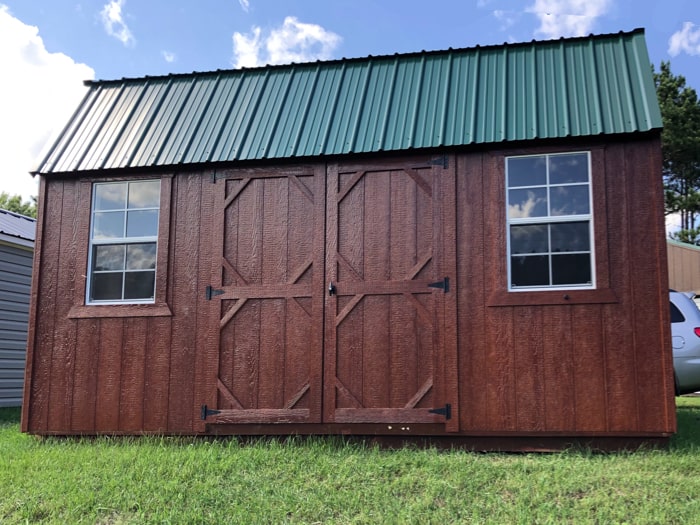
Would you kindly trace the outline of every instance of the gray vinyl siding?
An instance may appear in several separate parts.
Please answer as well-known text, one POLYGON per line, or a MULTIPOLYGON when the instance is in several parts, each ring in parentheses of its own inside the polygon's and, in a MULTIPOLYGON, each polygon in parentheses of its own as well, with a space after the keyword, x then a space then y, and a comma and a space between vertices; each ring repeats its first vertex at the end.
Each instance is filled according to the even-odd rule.
POLYGON ((0 407, 21 406, 28 327, 29 305, 33 252, 26 249, 0 244, 0 407))

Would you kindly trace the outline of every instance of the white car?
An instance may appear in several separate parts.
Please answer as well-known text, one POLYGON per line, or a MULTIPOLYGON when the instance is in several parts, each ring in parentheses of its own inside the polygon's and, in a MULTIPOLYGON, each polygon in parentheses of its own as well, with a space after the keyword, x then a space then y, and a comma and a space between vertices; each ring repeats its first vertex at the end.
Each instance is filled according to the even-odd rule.
POLYGON ((675 391, 676 395, 680 395, 693 392, 700 391, 700 311, 693 299, 695 295, 671 291, 670 296, 671 325, 673 353, 675 391))

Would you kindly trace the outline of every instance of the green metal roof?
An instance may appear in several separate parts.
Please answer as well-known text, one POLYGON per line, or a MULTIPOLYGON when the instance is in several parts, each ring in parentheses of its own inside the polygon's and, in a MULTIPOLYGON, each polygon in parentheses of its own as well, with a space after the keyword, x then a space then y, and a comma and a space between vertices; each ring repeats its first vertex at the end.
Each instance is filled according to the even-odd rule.
POLYGON ((615 34, 462 49, 189 74, 89 82, 88 93, 36 172, 45 174, 110 169, 226 162, 262 159, 300 158, 357 153, 410 150, 543 139, 643 132, 662 127, 643 30, 615 34))

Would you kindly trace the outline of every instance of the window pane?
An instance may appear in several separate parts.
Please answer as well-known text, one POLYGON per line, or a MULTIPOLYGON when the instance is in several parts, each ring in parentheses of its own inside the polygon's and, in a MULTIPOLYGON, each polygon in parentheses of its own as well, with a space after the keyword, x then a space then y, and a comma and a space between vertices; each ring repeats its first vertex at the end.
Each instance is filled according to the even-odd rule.
POLYGON ((528 286, 549 286, 549 280, 548 256, 515 256, 511 257, 511 283, 513 287, 528 286))
POLYGON ((517 157, 508 159, 508 188, 527 186, 543 185, 546 184, 546 157, 542 156, 537 156, 533 157, 517 157))
POLYGON ((141 211, 131 211, 127 212, 127 220, 126 237, 143 237, 156 236, 158 231, 158 210, 145 210, 141 211))
POLYGON ((129 184, 128 206, 130 209, 137 208, 158 208, 160 200, 160 180, 150 181, 133 182, 129 184))
POLYGON ((96 273, 92 275, 91 300, 122 300, 122 279, 123 273, 119 272, 117 273, 96 273))
POLYGON ((156 263, 156 243, 149 243, 145 244, 136 244, 128 245, 127 250, 127 256, 126 269, 129 270, 155 269, 156 263))
POLYGON ((527 225, 511 226, 511 254, 546 253, 549 251, 548 234, 548 229, 547 225, 538 224, 540 225, 527 225))
POLYGON ((97 212, 94 214, 93 231, 93 239, 98 239, 121 238, 124 236, 124 212, 97 212))
POLYGON ((589 186, 587 185, 561 186, 554 186, 550 187, 551 216, 575 215, 590 214, 589 190, 589 186))
POLYGON ((549 168, 549 184, 561 184, 581 182, 588 182, 588 155, 584 153, 578 154, 554 155, 549 158, 550 163, 549 168))
POLYGON ((509 190, 508 195, 508 217, 513 218, 542 217, 547 215, 547 203, 546 188, 536 188, 532 189, 525 189, 509 190))
POLYGON ((100 246, 95 246, 93 253, 93 271, 124 270, 124 263, 125 245, 102 245, 100 246))
POLYGON ((588 222, 574 222, 570 223, 551 224, 551 234, 552 252, 590 251, 590 231, 588 222))
POLYGON ((670 303, 671 323, 675 323, 684 322, 685 318, 678 308, 672 303, 670 303))
POLYGON ((591 283, 591 263, 589 254, 569 254, 565 255, 552 255, 552 279, 554 285, 579 284, 587 284, 591 283))
POLYGON ((100 184, 95 186, 95 193, 94 210, 105 210, 124 209, 126 205, 126 183, 115 183, 113 184, 100 184))
POLYGON ((124 299, 152 299, 154 296, 155 271, 145 271, 143 272, 129 272, 125 274, 124 299))

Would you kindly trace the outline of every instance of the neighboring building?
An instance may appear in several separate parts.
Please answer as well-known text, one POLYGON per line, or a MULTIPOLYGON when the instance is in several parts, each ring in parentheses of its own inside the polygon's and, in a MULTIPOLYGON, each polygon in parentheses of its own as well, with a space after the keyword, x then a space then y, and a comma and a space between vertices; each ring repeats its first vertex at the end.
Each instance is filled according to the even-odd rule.
POLYGON ((684 292, 691 291, 700 294, 700 247, 689 244, 667 239, 669 282, 671 289, 684 292))
POLYGON ((0 209, 0 407, 21 406, 22 396, 29 316, 29 307, 36 220, 31 218, 5 210, 0 209))
POLYGON ((40 213, 22 430, 37 434, 158 433, 181 434, 353 434, 405 439, 426 437, 481 448, 543 449, 584 441, 607 447, 666 441, 676 429, 669 316, 660 147, 661 122, 643 30, 611 35, 226 71, 88 83, 89 92, 40 167, 40 213))

